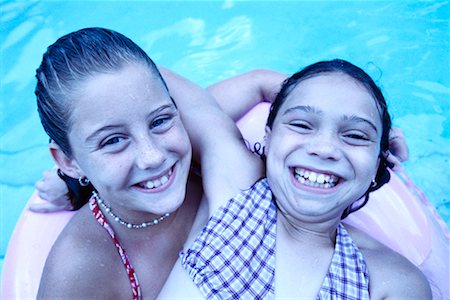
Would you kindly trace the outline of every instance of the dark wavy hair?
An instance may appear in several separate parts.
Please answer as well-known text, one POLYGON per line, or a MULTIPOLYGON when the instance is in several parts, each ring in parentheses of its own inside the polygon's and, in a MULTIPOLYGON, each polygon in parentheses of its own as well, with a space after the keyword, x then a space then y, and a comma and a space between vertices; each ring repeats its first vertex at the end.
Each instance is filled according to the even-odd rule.
MULTIPOLYGON (((166 89, 168 89, 156 66, 147 54, 136 44, 132 40, 121 34, 112 30, 101 28, 86 28, 68 34, 60 38, 53 44, 49 46, 43 56, 42 62, 36 72, 37 84, 35 90, 39 115, 44 129, 52 141, 56 143, 68 157, 72 157, 72 149, 67 136, 73 121, 71 115, 73 108, 73 103, 79 91, 80 85, 96 75, 118 71, 126 65, 132 63, 145 64, 151 73, 161 80, 166 89)), ((82 187, 77 184, 77 180, 64 175, 61 175, 68 186, 73 208, 78 208, 88 201, 86 196, 93 187, 82 187)))
POLYGON ((368 74, 360 68, 347 61, 338 59, 328 61, 323 61, 315 63, 306 67, 285 80, 280 91, 271 107, 266 125, 271 129, 280 108, 294 88, 301 82, 307 79, 321 75, 333 73, 340 73, 349 76, 364 87, 372 96, 375 100, 381 117, 382 125, 382 132, 379 157, 380 157, 380 164, 375 179, 376 184, 370 186, 366 192, 362 203, 356 202, 345 209, 341 218, 347 217, 351 213, 363 207, 367 202, 369 198, 369 193, 378 189, 390 180, 390 174, 387 167, 392 167, 388 162, 386 158, 389 148, 389 134, 391 127, 391 119, 387 107, 386 101, 380 89, 368 74))

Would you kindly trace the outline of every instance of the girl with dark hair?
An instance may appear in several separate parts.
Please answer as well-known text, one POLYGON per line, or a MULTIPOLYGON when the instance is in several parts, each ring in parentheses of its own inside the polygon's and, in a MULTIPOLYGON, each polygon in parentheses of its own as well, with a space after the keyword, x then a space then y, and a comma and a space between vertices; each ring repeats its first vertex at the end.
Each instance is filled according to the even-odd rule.
MULTIPOLYGON (((260 179, 252 186, 229 199, 208 197, 210 207, 210 220, 195 238, 190 238, 180 257, 181 263, 176 265, 160 296, 169 298, 181 296, 204 297, 208 299, 381 299, 392 298, 431 299, 431 292, 427 280, 421 272, 405 258, 354 228, 342 225, 341 220, 350 213, 365 203, 370 192, 377 189, 389 180, 387 170, 388 136, 391 124, 385 101, 378 87, 363 70, 343 60, 333 60, 313 64, 286 80, 272 107, 266 127, 265 148, 266 178, 260 179)), ((240 166, 239 170, 251 169, 252 163, 240 166)))

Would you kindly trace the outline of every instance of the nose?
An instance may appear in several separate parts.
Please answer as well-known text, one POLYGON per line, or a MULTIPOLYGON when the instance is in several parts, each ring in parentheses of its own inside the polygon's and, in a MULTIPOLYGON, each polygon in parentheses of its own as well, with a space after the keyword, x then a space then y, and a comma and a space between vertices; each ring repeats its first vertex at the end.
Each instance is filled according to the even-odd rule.
POLYGON ((150 138, 144 138, 138 142, 137 152, 136 157, 136 165, 141 169, 157 168, 163 164, 166 159, 165 153, 162 146, 155 141, 150 138))
POLYGON ((323 134, 318 134, 313 137, 311 137, 308 143, 306 148, 309 155, 316 156, 319 158, 326 160, 338 160, 342 157, 342 153, 338 145, 339 141, 337 141, 335 137, 331 134, 321 133, 323 134))

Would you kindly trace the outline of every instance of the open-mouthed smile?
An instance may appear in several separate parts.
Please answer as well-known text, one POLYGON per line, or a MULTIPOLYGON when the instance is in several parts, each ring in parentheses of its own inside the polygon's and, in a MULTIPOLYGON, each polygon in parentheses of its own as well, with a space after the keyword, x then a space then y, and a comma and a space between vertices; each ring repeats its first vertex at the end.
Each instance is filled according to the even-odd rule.
POLYGON ((313 171, 299 167, 294 167, 293 172, 294 178, 300 183, 304 185, 326 189, 332 188, 336 186, 340 179, 336 176, 332 174, 322 173, 313 171))

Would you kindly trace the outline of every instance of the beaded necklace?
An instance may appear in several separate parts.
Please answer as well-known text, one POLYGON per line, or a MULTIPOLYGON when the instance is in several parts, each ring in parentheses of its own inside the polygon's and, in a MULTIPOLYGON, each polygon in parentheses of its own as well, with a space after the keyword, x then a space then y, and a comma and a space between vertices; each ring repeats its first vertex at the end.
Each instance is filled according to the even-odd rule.
POLYGON ((146 228, 146 227, 156 225, 165 219, 169 216, 170 216, 170 213, 166 213, 163 215, 152 220, 147 222, 143 222, 139 224, 135 224, 131 223, 125 221, 114 213, 113 212, 110 206, 109 206, 100 198, 96 192, 93 192, 93 196, 95 200, 99 205, 103 207, 106 213, 110 215, 113 219, 113 220, 122 225, 126 227, 131 229, 135 229, 146 228))

